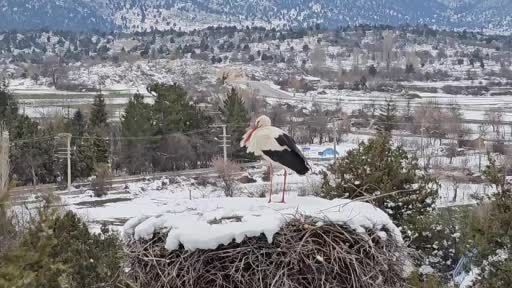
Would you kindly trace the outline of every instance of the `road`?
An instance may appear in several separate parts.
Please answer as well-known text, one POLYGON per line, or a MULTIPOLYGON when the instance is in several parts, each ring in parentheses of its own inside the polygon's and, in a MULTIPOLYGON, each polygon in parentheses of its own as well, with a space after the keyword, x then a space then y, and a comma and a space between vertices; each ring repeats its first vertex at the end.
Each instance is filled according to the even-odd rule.
POLYGON ((248 80, 236 80, 234 81, 230 81, 230 84, 239 85, 243 85, 255 91, 260 96, 267 98, 272 98, 282 100, 297 100, 293 96, 278 89, 273 88, 268 84, 264 82, 248 80))
MULTIPOLYGON (((164 177, 180 177, 184 176, 189 177, 199 177, 197 176, 213 177, 217 176, 214 168, 204 168, 200 169, 195 169, 178 171, 162 172, 149 174, 128 176, 123 176, 113 177, 108 183, 114 187, 118 187, 130 183, 142 181, 149 179, 152 179, 164 177)), ((43 184, 45 185, 29 186, 23 186, 14 188, 10 190, 10 200, 14 203, 19 203, 27 200, 35 193, 47 193, 57 191, 59 187, 55 184, 43 184)), ((262 166, 263 162, 253 162, 241 164, 241 168, 257 168, 262 166)), ((75 188, 85 187, 89 187, 91 183, 89 182, 72 183, 75 188)))

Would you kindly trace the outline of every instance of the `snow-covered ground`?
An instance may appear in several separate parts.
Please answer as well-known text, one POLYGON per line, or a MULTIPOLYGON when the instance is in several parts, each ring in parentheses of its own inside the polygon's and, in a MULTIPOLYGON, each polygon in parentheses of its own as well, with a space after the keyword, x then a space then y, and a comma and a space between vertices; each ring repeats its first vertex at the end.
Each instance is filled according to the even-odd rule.
MULTIPOLYGON (((221 186, 215 179, 211 179, 206 183, 183 177, 181 178, 166 178, 129 184, 123 189, 112 193, 102 198, 96 198, 91 191, 75 191, 71 193, 60 193, 61 200, 65 206, 79 214, 96 230, 104 223, 118 227, 129 219, 142 215, 153 216, 197 212, 196 203, 219 203, 227 201, 221 186)), ((293 206, 273 204, 266 208, 284 207, 291 210, 297 203, 308 202, 303 197, 319 190, 321 175, 312 175, 304 177, 292 174, 288 178, 286 198, 287 203, 293 206)), ((438 202, 438 207, 473 204, 475 202, 470 196, 481 195, 492 190, 484 184, 458 184, 456 201, 454 201, 454 191, 453 183, 447 182, 441 182, 440 198, 438 202)), ((252 199, 254 205, 262 205, 268 201, 269 183, 261 181, 261 176, 252 174, 258 182, 249 184, 239 184, 235 197, 246 199, 252 199)), ((283 181, 282 172, 278 172, 274 177, 273 201, 280 201, 283 181)))
MULTIPOLYGON (((76 190, 71 193, 60 193, 62 202, 71 209, 77 212, 96 228, 103 222, 119 226, 129 219, 143 214, 152 216, 166 213, 170 211, 186 211, 190 205, 196 201, 212 200, 225 198, 221 184, 216 178, 169 177, 162 178, 127 184, 126 186, 117 188, 108 195, 102 198, 95 198, 92 192, 76 190)), ((468 169, 478 174, 478 156, 469 154, 454 158, 452 166, 448 165, 448 159, 441 156, 435 158, 444 161, 438 163, 454 169, 454 176, 461 174, 462 179, 455 181, 449 177, 442 177, 440 190, 437 205, 441 207, 460 205, 475 204, 474 196, 480 196, 493 193, 493 189, 486 183, 473 183, 464 180, 464 175, 457 171, 468 169)), ((287 197, 292 200, 318 192, 321 182, 321 171, 326 169, 332 163, 333 155, 322 156, 318 153, 333 147, 333 143, 300 145, 306 157, 312 159, 313 173, 303 176, 291 173, 287 180, 287 197)), ((269 188, 269 183, 262 180, 264 168, 253 168, 246 171, 246 175, 256 180, 256 183, 238 184, 236 197, 259 197, 267 199, 269 188)), ((371 136, 363 135, 349 134, 343 136, 343 141, 337 144, 337 150, 341 158, 348 151, 356 147, 360 142, 368 140, 371 136)), ((274 200, 280 200, 283 183, 283 171, 275 171, 273 182, 274 200)), ((440 148, 436 145, 428 148, 433 151, 440 148)), ((482 168, 486 163, 486 157, 482 157, 482 168)))
POLYGON ((466 205, 477 204, 475 197, 482 197, 493 193, 496 191, 487 183, 476 184, 470 183, 456 183, 448 181, 440 181, 441 188, 439 192, 438 207, 444 207, 466 205))
MULTIPOLYGON (((404 109, 409 101, 404 93, 356 91, 348 90, 326 89, 321 89, 305 93, 291 93, 287 91, 280 90, 278 86, 264 82, 246 81, 238 81, 234 83, 243 83, 242 86, 251 88, 257 91, 271 103, 283 103, 283 102, 310 108, 313 103, 321 104, 325 109, 331 109, 335 107, 341 107, 345 112, 350 113, 355 110, 359 109, 365 105, 383 105, 386 99, 393 99, 400 111, 404 109)), ((503 110, 503 121, 512 121, 512 101, 510 95, 493 95, 492 92, 512 90, 510 87, 501 87, 479 96, 474 95, 452 94, 443 93, 438 86, 442 87, 447 85, 452 86, 466 86, 465 82, 455 81, 446 81, 441 84, 438 82, 413 82, 416 84, 404 83, 408 86, 407 93, 417 94, 419 98, 410 100, 412 108, 427 102, 434 102, 443 107, 448 107, 449 104, 456 103, 460 106, 465 119, 470 120, 485 120, 485 112, 492 108, 498 108, 503 110), (415 90, 414 86, 437 88, 438 92, 424 92, 415 90)), ((473 83, 467 86, 478 86, 481 84, 473 83)))
MULTIPOLYGON (((217 179, 194 179, 183 177, 177 178, 165 178, 128 184, 118 191, 113 192, 102 198, 94 197, 92 191, 75 191, 71 193, 60 193, 61 200, 64 205, 77 212, 95 228, 105 222, 109 224, 118 225, 133 217, 143 214, 154 215, 165 213, 169 211, 184 211, 188 209, 187 205, 196 201, 220 199, 225 198, 222 186, 217 179)), ((319 174, 320 166, 313 166, 315 173, 307 176, 300 176, 291 172, 287 179, 287 197, 298 197, 297 194, 307 194, 307 191, 317 187, 321 178, 319 174)), ((267 199, 270 184, 261 180, 263 169, 247 171, 247 175, 252 177, 258 182, 247 184, 238 184, 236 197, 262 197, 267 199)), ((283 186, 283 171, 277 171, 274 175, 274 185, 273 190, 275 194, 281 193, 283 186)), ((282 195, 274 195, 274 200, 279 201, 282 195)))

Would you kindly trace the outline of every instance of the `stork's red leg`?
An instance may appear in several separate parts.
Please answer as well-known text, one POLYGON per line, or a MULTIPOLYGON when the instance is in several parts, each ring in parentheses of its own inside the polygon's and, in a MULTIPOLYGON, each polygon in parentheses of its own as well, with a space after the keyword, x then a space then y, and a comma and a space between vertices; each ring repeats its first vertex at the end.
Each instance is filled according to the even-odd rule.
POLYGON ((272 163, 269 163, 269 169, 270 185, 269 202, 267 203, 271 203, 272 201, 273 184, 273 172, 272 163))
POLYGON ((284 169, 284 180, 283 185, 282 198, 281 203, 285 203, 285 198, 286 186, 287 182, 286 184, 287 178, 287 171, 288 170, 284 169))

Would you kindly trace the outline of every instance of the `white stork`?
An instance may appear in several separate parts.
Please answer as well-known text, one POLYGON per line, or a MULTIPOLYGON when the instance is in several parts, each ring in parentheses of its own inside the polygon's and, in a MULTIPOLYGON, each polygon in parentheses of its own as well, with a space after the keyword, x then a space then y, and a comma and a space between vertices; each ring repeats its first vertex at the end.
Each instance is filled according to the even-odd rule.
POLYGON ((288 174, 287 169, 290 169, 300 175, 304 175, 309 172, 310 167, 306 159, 297 146, 294 140, 281 129, 271 126, 271 121, 269 117, 265 116, 261 116, 255 121, 255 126, 248 131, 243 137, 241 143, 241 147, 247 147, 247 151, 262 157, 269 162, 270 182, 270 190, 269 203, 272 202, 272 187, 273 169, 272 164, 284 167, 284 179, 282 199, 281 203, 285 203, 286 179, 288 174))

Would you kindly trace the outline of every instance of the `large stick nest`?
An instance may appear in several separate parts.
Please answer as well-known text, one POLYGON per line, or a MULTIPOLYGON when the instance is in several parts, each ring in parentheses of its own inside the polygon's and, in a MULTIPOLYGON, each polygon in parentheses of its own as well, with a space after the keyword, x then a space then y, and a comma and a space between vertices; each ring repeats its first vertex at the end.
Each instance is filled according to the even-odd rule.
POLYGON ((222 245, 214 250, 206 250, 186 251, 183 247, 174 251, 165 250, 165 234, 154 235, 153 240, 128 243, 130 274, 137 287, 204 288, 309 287, 355 287, 359 288, 374 287, 406 287, 403 277, 404 260, 406 256, 405 248, 397 243, 392 237, 379 237, 374 231, 369 231, 365 234, 357 233, 347 226, 331 223, 317 225, 318 219, 296 217, 288 222, 274 237, 273 242, 269 244, 265 236, 247 238, 240 243, 233 242, 227 245, 222 245))

